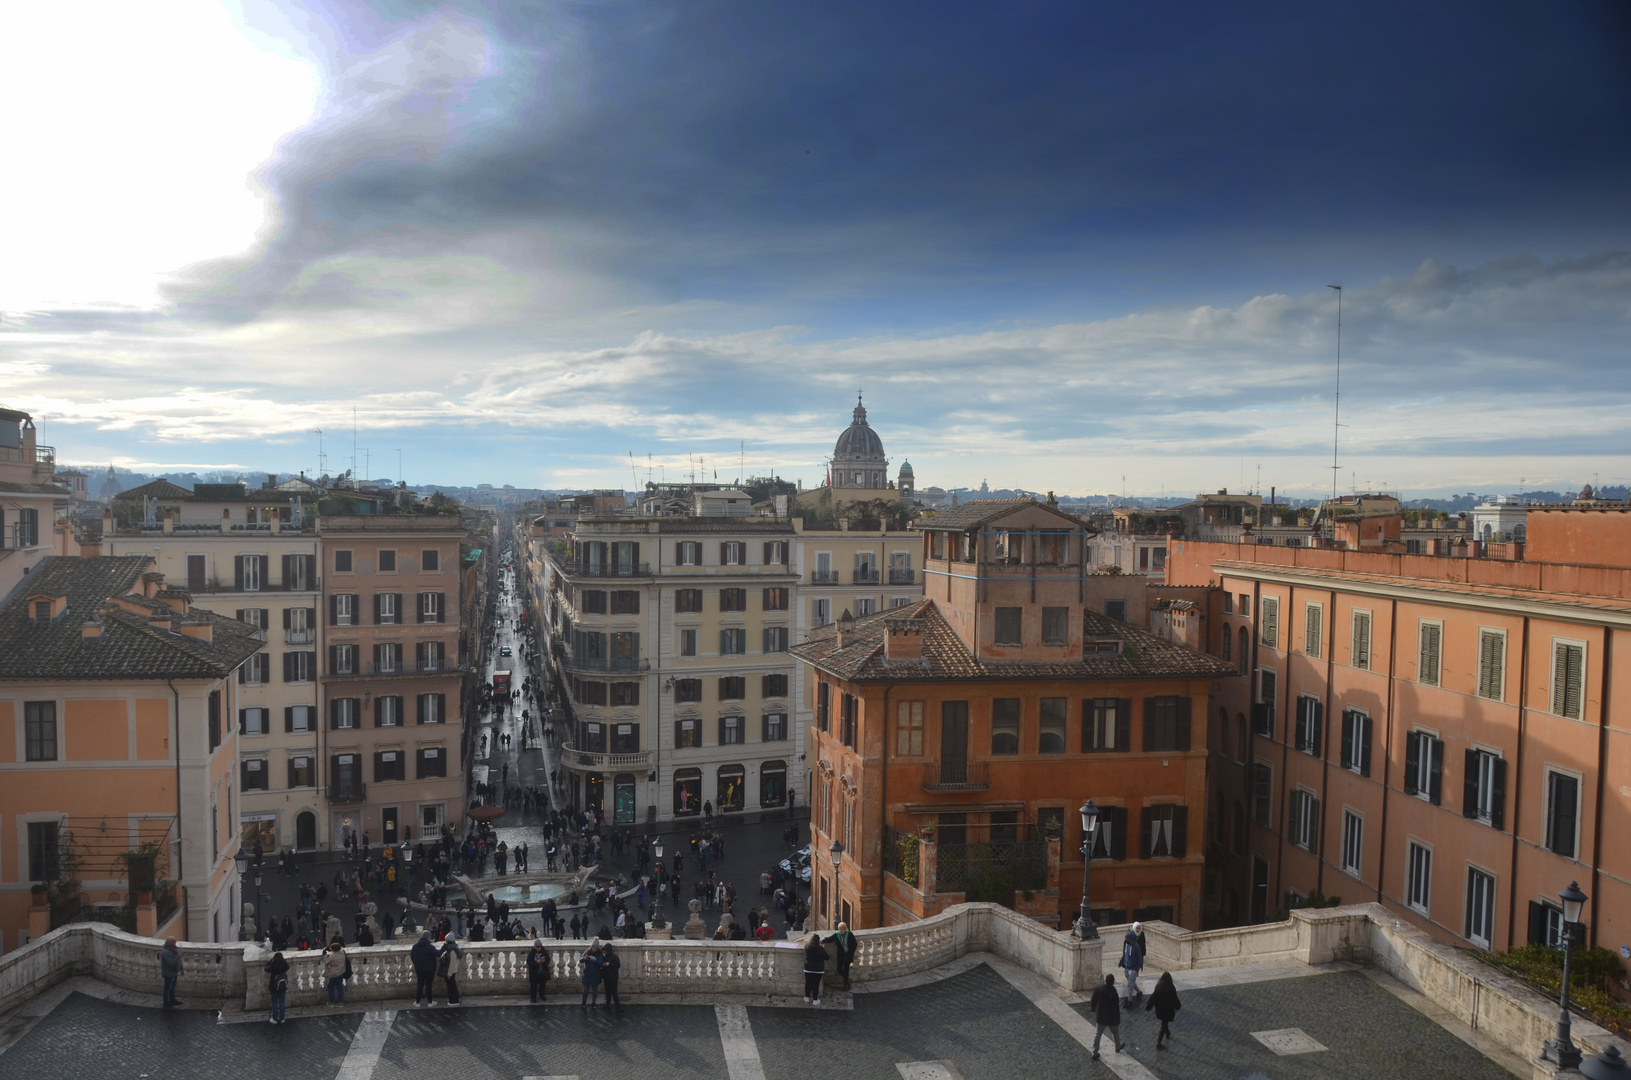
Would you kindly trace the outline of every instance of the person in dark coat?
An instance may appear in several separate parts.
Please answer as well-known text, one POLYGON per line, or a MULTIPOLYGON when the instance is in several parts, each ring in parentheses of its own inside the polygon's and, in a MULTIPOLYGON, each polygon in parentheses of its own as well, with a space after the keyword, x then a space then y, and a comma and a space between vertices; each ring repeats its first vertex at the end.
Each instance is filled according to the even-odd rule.
POLYGON ((185 965, 174 937, 168 937, 165 942, 160 955, 160 963, 163 993, 162 1002, 164 1008, 169 1009, 181 1004, 176 997, 177 980, 185 971, 185 965))
POLYGON ((543 1000, 547 1000, 547 983, 550 976, 550 958, 540 939, 535 939, 531 948, 525 957, 532 1002, 536 1004, 543 1000))
POLYGON ((1123 1044, 1119 1036, 1119 1027, 1121 1016, 1121 1002, 1115 986, 1114 974, 1107 974, 1103 985, 1096 988, 1089 1002, 1090 1010, 1094 1013, 1097 1029, 1092 1049, 1092 1060, 1099 1060, 1100 1039, 1107 1028, 1111 1031, 1117 1053, 1123 1051, 1123 1044))
POLYGON ((414 1004, 417 1007, 435 1007, 434 982, 437 971, 438 955, 431 938, 431 931, 425 930, 409 951, 417 982, 414 1004), (426 1005, 420 1005, 423 999, 426 1005))
POLYGON ((1170 1024, 1181 1006, 1170 972, 1163 972, 1145 1007, 1146 1011, 1153 1010, 1161 1023, 1156 1049, 1164 1051, 1163 1041, 1171 1038, 1170 1024))
POLYGON ((818 935, 812 933, 806 940, 804 952, 805 956, 803 969, 805 977, 804 1003, 820 1006, 820 992, 828 958, 828 954, 818 935))
POLYGON ((579 960, 582 970, 581 978, 583 990, 579 1008, 594 1008, 598 1003, 598 997, 602 979, 602 965, 598 939, 595 940, 579 960))
POLYGON ((1124 968, 1128 984, 1126 1002, 1130 1005, 1143 995, 1137 984, 1137 979, 1144 962, 1144 951, 1138 934, 1139 924, 1135 924, 1124 936, 1123 951, 1117 966, 1124 968))
POLYGON ((269 977, 269 989, 271 1008, 270 1023, 281 1024, 285 1022, 286 1002, 288 985, 287 976, 290 966, 281 951, 277 951, 264 968, 269 977))
POLYGON ((835 945, 835 959, 836 973, 843 981, 843 990, 851 990, 851 985, 849 972, 858 950, 858 940, 849 928, 847 922, 839 922, 837 932, 826 940, 835 945))
POLYGON ((618 990, 621 963, 620 958, 609 941, 601 950, 601 972, 605 993, 607 1007, 621 1010, 621 1002, 618 990))

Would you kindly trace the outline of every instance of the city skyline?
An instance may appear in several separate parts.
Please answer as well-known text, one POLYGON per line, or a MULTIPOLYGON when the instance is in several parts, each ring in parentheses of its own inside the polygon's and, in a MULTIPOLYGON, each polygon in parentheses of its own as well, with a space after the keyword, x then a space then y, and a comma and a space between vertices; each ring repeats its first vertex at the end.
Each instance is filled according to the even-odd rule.
POLYGON ((1461 19, 1387 7, 1352 13, 1190 10, 1179 18, 1036 7, 923 20, 921 11, 713 9, 506 7, 201 2, 71 29, 85 49, 67 65, 16 44, 66 34, 62 13, 34 12, 3 66, 14 99, 36 101, 18 137, 45 150, 0 184, 21 215, 0 287, 0 401, 31 412, 65 459, 142 469, 317 469, 317 429, 348 458, 353 411, 375 476, 404 472, 423 483, 626 488, 647 466, 678 480, 691 458, 815 483, 858 387, 894 461, 911 458, 922 484, 1149 495, 1257 485, 1308 498, 1330 491, 1336 306, 1329 284, 1343 284, 1343 424, 1337 484, 1429 495, 1631 481, 1624 344, 1631 305, 1631 86, 1622 11, 1576 4, 1543 18, 1513 7, 1461 19))

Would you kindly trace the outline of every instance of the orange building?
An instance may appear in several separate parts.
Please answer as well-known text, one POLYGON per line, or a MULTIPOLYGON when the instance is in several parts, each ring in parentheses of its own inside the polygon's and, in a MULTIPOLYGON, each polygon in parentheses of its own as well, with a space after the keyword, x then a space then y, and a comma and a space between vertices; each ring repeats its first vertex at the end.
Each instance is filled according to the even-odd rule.
POLYGON ((145 555, 96 559, 52 557, 37 565, 0 607, 0 947, 17 947, 62 921, 86 917, 114 919, 141 933, 167 933, 198 942, 236 939, 241 912, 233 857, 237 851, 236 681, 228 676, 263 646, 263 634, 254 627, 191 607, 187 591, 168 587, 145 555))
POLYGON ((1089 797, 1103 810, 1090 893, 1096 922, 1118 922, 1134 915, 1199 925, 1204 860, 1188 825, 1205 807, 1206 719, 1216 684, 1233 669, 1202 652, 1134 628, 1095 609, 1145 591, 1142 579, 1091 572, 1085 561, 1086 528, 1081 521, 1029 499, 966 504, 922 522, 926 600, 817 629, 793 653, 810 667, 815 720, 810 736, 812 772, 813 909, 818 926, 878 927, 919 918, 966 899, 996 899, 1051 923, 1068 924, 1081 900, 1082 836, 1076 809, 1089 797), (836 840, 847 852, 836 874, 825 853, 836 840))
POLYGON ((1631 672, 1631 506, 1530 507, 1526 545, 1460 545, 1483 558, 1176 541, 1167 564, 1169 583, 1209 587, 1223 602, 1206 647, 1252 677, 1226 681, 1212 719, 1212 805, 1207 836, 1216 887, 1207 904, 1218 922, 1262 921, 1319 893, 1348 903, 1376 900, 1436 936, 1494 950, 1557 938, 1561 925, 1557 892, 1576 879, 1591 897, 1585 917, 1592 943, 1617 949, 1631 943, 1631 851, 1611 841, 1631 826, 1631 710, 1614 693, 1631 672))

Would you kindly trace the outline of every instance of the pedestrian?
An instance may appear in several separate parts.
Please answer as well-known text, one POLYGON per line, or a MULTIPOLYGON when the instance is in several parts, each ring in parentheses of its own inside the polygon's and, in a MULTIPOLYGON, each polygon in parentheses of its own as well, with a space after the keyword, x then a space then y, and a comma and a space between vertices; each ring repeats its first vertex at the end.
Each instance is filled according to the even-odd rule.
POLYGON ((163 989, 162 1006, 167 1009, 183 1004, 176 997, 176 987, 179 976, 185 972, 184 962, 177 946, 177 940, 173 936, 167 938, 161 952, 161 973, 163 989))
POLYGON ((449 1007, 458 1007, 460 1002, 457 979, 463 968, 462 952, 455 935, 449 935, 446 939, 438 960, 438 972, 444 980, 449 1007))
POLYGON ((550 957, 541 940, 536 937, 526 957, 526 964, 532 1003, 536 1004, 547 999, 547 983, 550 976, 550 957))
POLYGON ((1119 1037, 1120 1013, 1120 998, 1115 987, 1115 978, 1113 974, 1107 974, 1103 985, 1095 989, 1089 1003, 1090 1009, 1094 1015, 1097 1029, 1092 1049, 1092 1059, 1098 1061, 1100 1041, 1106 1028, 1110 1030, 1118 1053, 1123 1050, 1123 1044, 1119 1037))
POLYGON ((598 938, 597 938, 579 960, 582 971, 581 979, 583 988, 580 1008, 594 1008, 598 1003, 598 995, 602 980, 602 969, 598 938))
POLYGON ((843 981, 842 989, 850 991, 851 985, 849 971, 858 950, 858 941, 849 928, 847 922, 839 922, 836 933, 826 940, 835 945, 836 973, 843 981))
POLYGON ((1178 1010, 1182 1007, 1170 972, 1163 972, 1145 1007, 1147 1012, 1153 1009, 1161 1024, 1156 1050, 1164 1050, 1163 1041, 1171 1038, 1170 1024, 1175 1017, 1178 1010))
POLYGON ((812 934, 806 939, 804 964, 805 986, 804 1003, 820 1006, 820 992, 828 958, 828 954, 818 935, 812 934))
POLYGON ((618 984, 620 968, 620 958, 609 941, 602 949, 601 958, 601 973, 605 991, 607 1008, 621 1011, 621 1002, 618 991, 618 984))
POLYGON ((264 967, 269 977, 269 990, 271 1005, 271 1016, 269 1022, 273 1024, 281 1024, 285 1022, 287 990, 288 986, 287 973, 291 967, 279 950, 264 967))
POLYGON ((341 944, 336 940, 329 948, 324 957, 323 968, 326 984, 328 1005, 344 1004, 344 979, 348 962, 348 958, 341 944))
POLYGON ((410 950, 411 959, 417 982, 414 1003, 415 1007, 435 1007, 434 982, 438 966, 437 952, 432 940, 431 932, 427 928, 420 936, 410 950), (426 1004, 421 1005, 422 999, 426 1004))
POLYGON ((570 928, 572 937, 575 941, 580 938, 580 932, 581 922, 579 914, 574 914, 570 921, 570 928))
POLYGON ((1118 966, 1125 970, 1128 983, 1126 1001, 1129 1005, 1143 996, 1137 985, 1137 978, 1143 964, 1143 953, 1137 933, 1141 925, 1135 922, 1132 928, 1124 935, 1123 950, 1118 966))

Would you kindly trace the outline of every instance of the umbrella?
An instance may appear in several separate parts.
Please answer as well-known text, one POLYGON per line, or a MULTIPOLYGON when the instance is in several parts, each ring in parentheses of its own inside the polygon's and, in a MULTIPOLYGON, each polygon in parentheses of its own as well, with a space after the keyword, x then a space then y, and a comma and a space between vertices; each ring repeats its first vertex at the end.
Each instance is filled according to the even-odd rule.
POLYGON ((485 822, 497 819, 505 815, 506 810, 503 806, 483 805, 469 809, 467 816, 472 819, 485 822))

